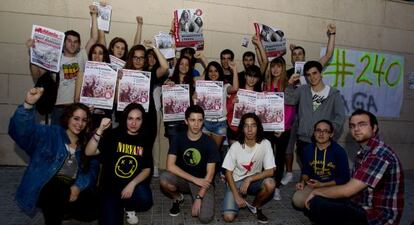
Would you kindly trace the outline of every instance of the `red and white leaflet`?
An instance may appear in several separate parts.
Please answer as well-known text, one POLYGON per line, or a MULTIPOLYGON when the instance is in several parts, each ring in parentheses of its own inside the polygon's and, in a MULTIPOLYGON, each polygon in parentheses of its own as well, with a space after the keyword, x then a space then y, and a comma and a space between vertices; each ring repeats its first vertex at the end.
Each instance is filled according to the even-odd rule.
POLYGON ((162 99, 163 107, 164 121, 183 121, 185 118, 185 110, 190 106, 189 85, 187 84, 180 84, 176 85, 162 85, 162 99))
POLYGON ((233 126, 238 126, 241 118, 244 114, 252 112, 254 113, 256 108, 255 105, 256 107, 257 92, 252 91, 243 89, 239 89, 237 93, 238 103, 234 104, 233 117, 231 124, 233 126))
POLYGON ((64 38, 65 36, 63 32, 57 31, 52 29, 37 25, 33 25, 31 37, 34 41, 34 47, 30 49, 30 62, 47 70, 55 72, 59 72, 60 68, 60 63, 62 54, 64 38))
POLYGON ((151 72, 135 70, 122 69, 122 74, 123 72, 122 78, 119 82, 118 97, 118 102, 117 111, 123 111, 126 106, 131 103, 137 103, 141 104, 144 108, 146 112, 148 112, 150 99, 150 95, 149 94, 150 90, 150 86, 151 72))
POLYGON ((263 127, 265 131, 269 131, 284 132, 284 92, 259 92, 257 93, 256 110, 256 114, 260 119, 262 123, 263 127))
POLYGON ((97 108, 108 109, 112 109, 113 107, 117 78, 117 72, 112 69, 107 63, 99 62, 87 61, 85 67, 84 75, 82 85, 81 91, 80 102, 85 104, 89 106, 93 106, 97 108))
POLYGON ((110 55, 110 60, 111 64, 110 64, 113 69, 116 70, 120 70, 124 68, 126 62, 121 59, 118 58, 112 55, 110 55))
POLYGON ((202 15, 203 13, 201 9, 178 9, 174 11, 174 31, 175 29, 174 35, 175 43, 177 48, 190 47, 196 48, 197 50, 201 50, 204 48, 203 25, 203 20, 202 15))
POLYGON ((256 34, 257 35, 259 35, 267 56, 269 59, 276 58, 282 56, 286 53, 286 39, 282 30, 262 24, 256 23, 254 23, 256 34))
POLYGON ((112 9, 112 6, 107 4, 105 5, 103 5, 98 2, 95 2, 94 0, 93 5, 97 6, 98 11, 98 15, 97 20, 98 29, 101 30, 108 32, 110 29, 110 25, 112 9))
POLYGON ((196 82, 197 104, 203 108, 205 113, 206 117, 211 118, 218 117, 222 117, 224 112, 223 110, 225 106, 224 107, 223 90, 223 81, 215 81, 197 80, 196 82))

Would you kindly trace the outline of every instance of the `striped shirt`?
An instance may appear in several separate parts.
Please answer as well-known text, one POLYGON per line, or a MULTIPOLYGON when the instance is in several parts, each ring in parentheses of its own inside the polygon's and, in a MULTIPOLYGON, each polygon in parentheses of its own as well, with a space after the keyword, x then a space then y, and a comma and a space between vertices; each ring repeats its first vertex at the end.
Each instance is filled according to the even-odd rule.
POLYGON ((368 221, 370 225, 377 224, 399 224, 404 206, 404 179, 403 170, 399 159, 392 149, 376 136, 369 140, 366 146, 363 146, 356 156, 354 168, 352 173, 352 177, 365 183, 368 187, 355 195, 352 200, 356 203, 360 205, 365 209, 368 221))

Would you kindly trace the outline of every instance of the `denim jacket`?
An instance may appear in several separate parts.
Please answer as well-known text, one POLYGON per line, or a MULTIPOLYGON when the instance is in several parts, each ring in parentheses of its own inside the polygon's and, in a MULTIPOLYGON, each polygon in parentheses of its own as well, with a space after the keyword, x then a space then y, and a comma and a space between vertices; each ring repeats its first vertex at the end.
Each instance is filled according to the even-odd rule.
MULTIPOLYGON (((34 109, 25 109, 21 104, 17 109, 10 121, 9 128, 9 134, 19 147, 25 151, 30 156, 30 160, 16 193, 16 201, 19 207, 26 213, 31 216, 35 215, 35 209, 41 191, 44 185, 54 176, 55 176, 62 166, 68 154, 65 144, 69 143, 69 139, 64 129, 60 126, 51 126, 35 124, 35 113, 34 109)), ((97 176, 99 163, 96 159, 91 159, 89 167, 86 171, 79 169, 74 184, 82 190, 95 185, 97 176)), ((80 167, 80 155, 81 151, 76 151, 76 155, 78 164, 78 168, 80 167)))

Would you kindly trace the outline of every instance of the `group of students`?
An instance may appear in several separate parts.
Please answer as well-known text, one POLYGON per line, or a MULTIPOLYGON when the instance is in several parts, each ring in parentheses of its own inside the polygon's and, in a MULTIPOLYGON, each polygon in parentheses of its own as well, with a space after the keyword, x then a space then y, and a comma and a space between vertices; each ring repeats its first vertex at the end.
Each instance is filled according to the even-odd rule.
MULTIPOLYGON (((33 214, 37 206, 42 210, 46 224, 60 224, 67 216, 82 220, 93 220, 99 217, 99 224, 123 224, 124 214, 131 225, 139 222, 135 211, 146 211, 152 207, 153 202, 150 184, 152 174, 159 172, 153 154, 153 147, 162 120, 161 85, 189 84, 191 104, 185 112, 185 121, 165 122, 165 134, 169 140, 167 168, 160 176, 160 188, 173 202, 169 214, 176 217, 180 212, 180 206, 184 200, 183 194, 190 193, 192 197, 192 216, 198 217, 203 224, 213 221, 215 208, 214 177, 218 174, 227 185, 221 208, 223 219, 227 222, 234 222, 240 208, 246 207, 256 215, 259 223, 267 223, 268 219, 262 211, 261 207, 271 199, 280 200, 280 188, 292 180, 293 150, 295 146, 302 173, 292 200, 294 207, 304 211, 309 218, 317 224, 399 224, 403 206, 403 170, 395 153, 378 138, 378 123, 374 115, 362 110, 356 110, 349 120, 349 128, 352 136, 361 146, 351 175, 345 150, 336 141, 341 134, 345 118, 343 102, 338 90, 322 82, 322 69, 332 56, 335 44, 336 26, 331 24, 327 28, 328 42, 326 54, 318 61, 308 61, 304 66, 307 84, 298 86, 299 74, 294 74, 293 69, 287 70, 285 61, 281 56, 269 62, 258 35, 252 38, 256 51, 243 54, 244 70, 238 74, 233 52, 227 48, 220 53, 220 62, 208 62, 202 53, 189 48, 183 49, 170 74, 168 61, 150 41, 144 41, 144 45, 139 45, 143 20, 137 16, 137 30, 133 47, 129 49, 125 40, 118 37, 113 39, 106 49, 104 32, 98 30, 96 22, 97 10, 95 6, 90 6, 92 22, 91 37, 84 50, 80 50, 80 35, 74 31, 66 31, 61 70, 55 77, 59 84, 56 105, 52 111, 52 126, 36 124, 34 106, 45 90, 40 87, 29 89, 23 104, 18 107, 10 122, 9 133, 13 139, 31 158, 15 197, 18 204, 26 213, 33 214), (122 112, 115 112, 119 125, 113 129, 112 111, 90 108, 78 102, 87 52, 88 60, 110 63, 110 55, 126 61, 125 69, 151 71, 150 92, 150 105, 147 113, 140 104, 131 103, 122 112), (257 91, 285 92, 285 132, 265 132, 259 117, 252 113, 243 114, 238 127, 231 126, 232 113, 238 89, 257 91), (194 82, 198 79, 224 81, 223 96, 227 106, 222 115, 214 117, 204 115, 204 110, 198 105, 194 82), (226 137, 230 147, 227 153, 220 151, 226 137), (201 74, 194 67, 198 61, 205 69, 201 74), (252 204, 245 199, 245 195, 255 195, 252 204), (260 66, 255 65, 256 57, 260 66), (287 172, 283 177, 285 165, 287 172)), ((292 63, 305 61, 305 51, 302 47, 290 45, 292 63)), ((47 72, 32 63, 31 71, 35 80, 47 72)), ((35 48, 33 40, 29 40, 26 46, 35 48)))

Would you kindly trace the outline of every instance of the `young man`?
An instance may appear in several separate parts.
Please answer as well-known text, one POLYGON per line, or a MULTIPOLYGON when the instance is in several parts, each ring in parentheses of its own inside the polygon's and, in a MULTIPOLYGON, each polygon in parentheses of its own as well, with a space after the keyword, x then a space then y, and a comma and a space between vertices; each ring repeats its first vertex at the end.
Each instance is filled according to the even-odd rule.
POLYGON ((188 108, 185 113, 185 121, 188 127, 187 131, 174 137, 171 144, 167 158, 167 171, 161 174, 160 179, 161 189, 173 199, 173 205, 169 212, 171 216, 177 216, 180 212, 180 205, 184 199, 182 193, 190 193, 194 200, 192 206, 192 216, 198 217, 201 223, 210 223, 214 218, 215 203, 214 196, 214 185, 212 184, 215 172, 216 163, 220 163, 220 156, 216 145, 213 140, 206 135, 202 133, 204 117, 204 111, 200 106, 194 105, 188 108))
MULTIPOLYGON (((96 6, 89 6, 92 23, 90 37, 84 49, 80 50, 81 42, 80 34, 72 29, 65 32, 65 36, 63 48, 63 56, 62 54, 60 69, 58 78, 53 78, 59 81, 56 103, 52 113, 52 124, 59 124, 59 119, 65 106, 75 102, 75 90, 76 80, 79 74, 84 72, 85 64, 87 60, 87 54, 91 46, 96 43, 98 39, 97 16, 98 11, 96 6)), ((30 68, 33 79, 36 80, 47 71, 31 63, 30 68)), ((34 41, 31 39, 25 44, 29 47, 36 47, 34 41)))
POLYGON ((232 72, 229 64, 234 61, 234 55, 233 51, 229 49, 224 49, 220 54, 220 61, 225 77, 224 75, 224 80, 228 83, 232 84, 233 80, 233 72, 232 72))
POLYGON ((222 211, 223 219, 227 222, 232 222, 236 217, 240 208, 248 206, 245 198, 246 194, 256 196, 251 206, 256 207, 251 209, 256 215, 259 223, 268 223, 268 219, 262 212, 260 208, 272 197, 275 186, 275 182, 273 178, 274 171, 276 167, 272 148, 270 142, 264 138, 263 127, 258 116, 253 113, 248 113, 242 116, 238 129, 240 135, 238 141, 233 144, 226 155, 222 167, 227 170, 225 174, 227 182, 227 187, 222 206, 222 211))
MULTIPOLYGON (((297 117, 296 117, 291 129, 291 134, 286 152, 286 158, 285 156, 286 166, 286 173, 281 182, 284 185, 288 184, 289 182, 293 180, 292 165, 293 167, 293 152, 295 144, 297 140, 297 136, 296 134, 298 125, 297 122, 297 117)), ((334 51, 335 45, 336 26, 333 24, 329 24, 327 28, 327 33, 328 39, 327 48, 324 56, 319 59, 319 61, 324 67, 332 56, 334 51)), ((292 44, 290 45, 291 55, 292 68, 286 71, 289 79, 294 73, 294 66, 296 62, 305 61, 305 50, 303 47, 292 44)))
POLYGON ((289 84, 285 92, 285 103, 289 105, 298 105, 298 111, 297 115, 298 119, 297 138, 297 155, 301 162, 302 160, 302 153, 304 148, 311 143, 311 138, 313 134, 313 125, 317 122, 324 119, 333 123, 334 131, 333 140, 337 140, 340 136, 342 132, 342 128, 345 118, 345 112, 342 98, 339 91, 335 88, 328 85, 325 85, 322 79, 322 65, 316 61, 308 61, 304 66, 305 73, 309 80, 309 84, 303 85, 295 89, 295 84, 299 79, 299 74, 292 75, 288 82, 289 84))
POLYGON ((378 137, 378 122, 376 117, 372 113, 359 109, 352 114, 349 120, 349 126, 350 132, 354 140, 360 145, 360 149, 357 154, 352 173, 351 180, 345 184, 333 187, 322 188, 316 189, 311 193, 306 202, 306 206, 309 210, 309 217, 318 224, 399 224, 404 206, 404 182, 403 169, 399 159, 395 152, 378 137))

